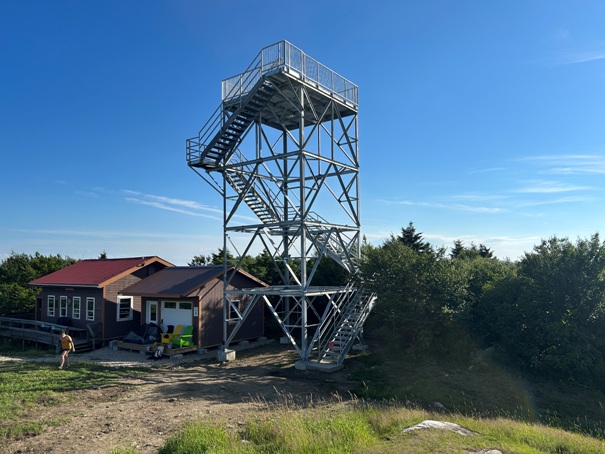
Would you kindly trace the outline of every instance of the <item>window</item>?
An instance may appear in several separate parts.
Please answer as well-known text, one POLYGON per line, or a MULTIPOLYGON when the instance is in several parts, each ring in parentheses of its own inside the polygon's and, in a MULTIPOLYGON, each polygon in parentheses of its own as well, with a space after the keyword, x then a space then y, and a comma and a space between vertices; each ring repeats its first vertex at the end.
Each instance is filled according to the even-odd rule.
POLYGON ((177 307, 177 303, 175 302, 168 301, 164 302, 164 308, 167 309, 176 309, 177 307))
POLYGON ((239 319, 238 313, 236 312, 235 307, 240 313, 241 314, 242 309, 240 300, 232 300, 230 304, 228 304, 228 320, 235 321, 239 319))
POLYGON ((117 313, 117 321, 132 320, 133 316, 132 305, 133 301, 133 297, 118 297, 117 306, 118 306, 117 313))
POLYGON ((55 316, 55 296, 53 295, 49 295, 47 301, 47 314, 50 318, 55 316))
POLYGON ((179 309, 184 310, 191 310, 192 308, 192 303, 190 302, 180 302, 179 305, 179 309))
POLYGON ((80 319, 81 303, 81 298, 78 296, 74 296, 72 302, 72 318, 75 319, 80 319))
POLYGON ((95 315, 95 298, 93 297, 87 297, 86 302, 86 320, 90 321, 94 321, 95 315))
POLYGON ((67 317, 67 313, 68 301, 67 296, 60 296, 60 305, 59 316, 62 317, 67 317))

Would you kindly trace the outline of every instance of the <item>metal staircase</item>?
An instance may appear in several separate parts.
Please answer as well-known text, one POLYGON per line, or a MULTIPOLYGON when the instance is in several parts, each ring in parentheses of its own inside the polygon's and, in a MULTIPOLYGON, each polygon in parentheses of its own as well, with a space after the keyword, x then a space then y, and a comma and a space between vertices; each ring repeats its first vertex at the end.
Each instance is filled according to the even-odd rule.
POLYGON ((320 344, 318 355, 318 363, 341 365, 356 340, 363 345, 363 341, 362 334, 363 326, 375 303, 376 298, 374 294, 366 292, 363 288, 359 288, 352 298, 345 300, 345 304, 338 310, 334 311, 334 321, 326 320, 326 324, 330 329, 320 344))
POLYGON ((265 224, 275 224, 280 222, 282 218, 278 213, 283 211, 283 207, 280 211, 278 206, 274 203, 267 202, 255 184, 252 178, 246 178, 242 173, 229 172, 225 172, 225 178, 230 185, 259 219, 265 224))
POLYGON ((353 251, 351 250, 355 245, 355 241, 349 241, 347 245, 338 234, 338 233, 332 230, 319 230, 316 235, 315 238, 318 250, 322 251, 350 273, 357 274, 360 272, 357 264, 353 257, 353 251))
POLYGON ((188 149, 189 154, 188 161, 190 166, 206 169, 213 169, 225 162, 243 139, 259 113, 267 104, 275 92, 275 88, 265 79, 261 78, 236 108, 235 112, 230 112, 228 106, 222 105, 214 115, 224 117, 222 124, 214 117, 206 124, 206 128, 201 130, 197 140, 189 138, 188 149), (212 137, 207 144, 203 141, 212 137))
MULTIPOLYGON (((200 130, 197 136, 187 140, 187 164, 224 197, 224 251, 234 234, 250 235, 248 243, 240 257, 244 256, 259 239, 273 260, 283 282, 269 287, 240 290, 229 289, 229 282, 225 283, 225 305, 234 300, 264 301, 301 357, 302 369, 313 364, 339 367, 356 339, 362 341, 362 327, 374 304, 375 296, 363 292, 357 260, 360 253, 357 132, 357 87, 346 79, 309 57, 285 40, 261 50, 243 73, 223 81, 223 102, 200 130), (317 287, 311 282, 321 255, 330 257, 351 274, 351 283, 345 286, 317 287), (242 207, 247 207, 260 222, 241 225, 234 222, 242 207), (223 176, 219 183, 211 174, 223 176), (315 207, 327 215, 316 214, 315 207), (315 263, 309 272, 306 266, 315 263)), ((228 346, 243 323, 248 310, 243 310, 235 327, 224 326, 224 348, 228 346)))

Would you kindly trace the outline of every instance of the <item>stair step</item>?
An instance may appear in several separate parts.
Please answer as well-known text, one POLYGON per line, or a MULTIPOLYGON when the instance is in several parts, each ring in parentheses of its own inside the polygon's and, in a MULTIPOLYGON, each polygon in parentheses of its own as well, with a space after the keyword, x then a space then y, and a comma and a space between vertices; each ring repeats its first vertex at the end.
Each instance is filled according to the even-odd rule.
POLYGON ((337 360, 333 358, 323 358, 321 362, 322 363, 331 363, 329 364, 337 363, 337 360))

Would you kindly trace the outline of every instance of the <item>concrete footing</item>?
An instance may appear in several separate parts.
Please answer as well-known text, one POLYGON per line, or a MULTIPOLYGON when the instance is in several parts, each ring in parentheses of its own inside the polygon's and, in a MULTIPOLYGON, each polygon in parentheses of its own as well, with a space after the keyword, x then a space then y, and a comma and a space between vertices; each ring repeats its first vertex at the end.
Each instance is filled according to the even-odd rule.
POLYGON ((224 350, 219 349, 217 352, 217 359, 219 362, 223 362, 234 361, 236 358, 236 354, 235 350, 226 349, 224 350))

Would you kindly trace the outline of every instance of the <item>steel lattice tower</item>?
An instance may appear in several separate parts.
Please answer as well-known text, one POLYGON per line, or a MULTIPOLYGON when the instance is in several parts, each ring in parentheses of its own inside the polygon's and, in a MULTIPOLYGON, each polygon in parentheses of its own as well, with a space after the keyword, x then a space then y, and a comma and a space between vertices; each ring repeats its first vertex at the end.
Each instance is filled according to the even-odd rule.
MULTIPOLYGON (((197 135, 187 141, 187 164, 222 195, 224 203, 224 250, 233 249, 238 257, 243 257, 256 249, 261 249, 270 256, 274 272, 280 285, 237 290, 224 286, 224 345, 226 349, 253 306, 259 303, 265 303, 300 356, 296 367, 339 368, 355 340, 361 341, 362 326, 374 303, 375 297, 363 291, 358 268, 360 245, 358 132, 358 87, 286 41, 282 41, 262 49, 244 73, 222 81, 222 103, 197 135), (331 257, 351 274, 348 285, 314 286, 313 279, 321 256, 331 257), (240 303, 244 293, 249 301, 244 307, 240 303)), ((225 254, 225 283, 232 276, 225 254)))

